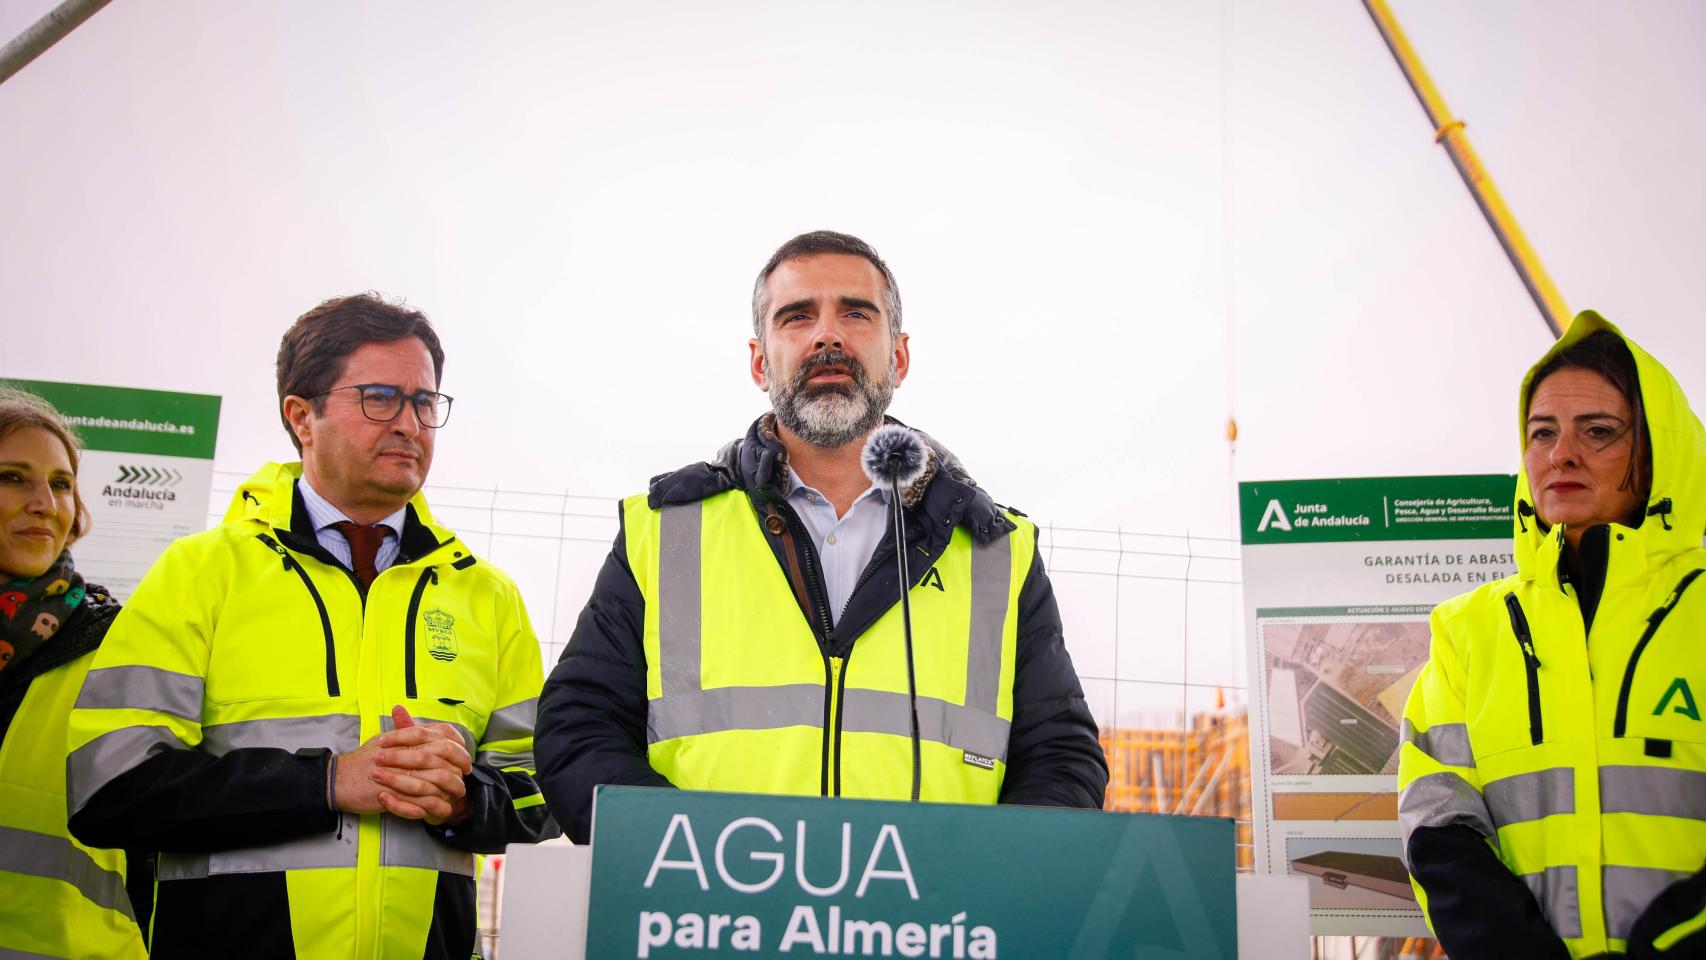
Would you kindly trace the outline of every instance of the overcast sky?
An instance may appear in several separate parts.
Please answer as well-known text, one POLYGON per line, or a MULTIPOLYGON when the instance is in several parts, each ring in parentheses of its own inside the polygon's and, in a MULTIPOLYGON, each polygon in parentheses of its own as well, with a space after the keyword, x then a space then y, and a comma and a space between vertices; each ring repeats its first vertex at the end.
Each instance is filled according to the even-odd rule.
MULTIPOLYGON (((0 181, 10 185, 0 249, 0 374, 221 393, 220 467, 239 471, 290 451, 275 418, 271 363, 279 334, 294 316, 329 295, 369 288, 408 298, 443 330, 456 418, 441 440, 435 480, 614 496, 639 489, 650 474, 708 455, 765 406, 745 374, 750 279, 771 250, 794 232, 825 226, 874 242, 899 276, 916 360, 892 411, 951 445, 997 498, 1064 523, 1232 533, 1226 417, 1240 420, 1237 478, 1512 470, 1512 398, 1519 373, 1547 344, 1546 332, 1359 3, 515 4, 477 10, 455 3, 155 4, 118 0, 0 89, 0 181)), ((1700 263, 1705 262, 1706 8, 1689 3, 1538 3, 1397 2, 1396 12, 1572 308, 1597 306, 1651 348, 1696 394, 1706 386, 1700 263)), ((3 0, 0 33, 13 35, 52 3, 3 0)))
MULTIPOLYGON (((1233 479, 1514 471, 1516 382, 1550 338, 1358 2, 540 4, 115 2, 0 88, 0 182, 8 185, 0 244, 0 375, 206 392, 224 396, 217 466, 237 472, 292 453, 276 417, 271 363, 283 328, 324 297, 370 288, 404 298, 433 317, 450 354, 443 389, 459 399, 439 443, 434 481, 614 497, 641 489, 649 475, 708 456, 766 407, 745 373, 752 275, 783 239, 814 227, 847 230, 874 243, 900 278, 914 366, 891 411, 950 445, 996 498, 1056 524, 1233 537, 1233 479), (1241 428, 1235 457, 1223 429, 1234 414, 1241 428)), ((1706 6, 1689 2, 1397 0, 1393 9, 1571 307, 1598 307, 1666 362, 1697 399, 1706 391, 1706 178, 1706 6)), ((53 5, 47 0, 0 0, 0 34, 12 36, 53 5)))

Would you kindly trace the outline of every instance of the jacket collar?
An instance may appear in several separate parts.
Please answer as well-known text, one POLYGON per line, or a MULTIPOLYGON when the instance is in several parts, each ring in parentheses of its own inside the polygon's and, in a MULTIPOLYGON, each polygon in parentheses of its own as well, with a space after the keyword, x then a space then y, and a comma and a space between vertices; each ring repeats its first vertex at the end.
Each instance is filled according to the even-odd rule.
MULTIPOLYGON (((695 502, 735 488, 745 491, 756 505, 783 501, 788 487, 786 450, 776 436, 773 413, 767 413, 753 422, 743 437, 724 445, 712 459, 655 477, 650 484, 647 503, 654 509, 671 504, 695 502)), ((955 525, 963 526, 980 543, 989 543, 1010 531, 1013 525, 1004 512, 968 474, 956 456, 929 435, 915 430, 927 447, 927 467, 924 476, 903 491, 902 506, 922 519, 933 540, 946 540, 955 525)), ((890 416, 885 422, 901 424, 890 416)))
MULTIPOLYGON (((311 519, 302 503, 297 483, 302 474, 301 463, 266 463, 236 490, 224 518, 224 522, 243 521, 257 522, 289 539, 293 548, 315 555, 321 553, 311 519)), ((399 541, 398 564, 417 561, 456 540, 453 532, 439 524, 432 516, 422 493, 417 492, 406 505, 403 531, 399 541)))

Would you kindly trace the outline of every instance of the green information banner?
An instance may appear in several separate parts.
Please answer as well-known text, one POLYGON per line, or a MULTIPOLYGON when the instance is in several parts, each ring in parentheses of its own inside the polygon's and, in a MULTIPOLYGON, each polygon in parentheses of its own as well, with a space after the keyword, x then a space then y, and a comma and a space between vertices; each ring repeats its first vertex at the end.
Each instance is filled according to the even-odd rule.
POLYGON ((1501 538, 1511 536, 1515 478, 1511 475, 1482 475, 1267 481, 1240 483, 1242 537, 1244 544, 1267 544, 1385 540, 1421 540, 1501 538))
POLYGON ((169 456, 211 460, 214 454, 221 398, 216 396, 95 385, 9 379, 0 381, 42 397, 55 406, 76 429, 87 448, 111 452, 169 456))
POLYGON ((593 958, 805 957, 809 956, 969 958, 1172 957, 1233 960, 1236 955, 1234 831, 1232 820, 1033 808, 745 795, 625 787, 597 788, 586 957, 593 958))
POLYGON ((1240 484, 1242 590, 1250 658, 1251 775, 1256 868, 1259 875, 1301 877, 1307 882, 1312 932, 1319 935, 1408 937, 1429 935, 1419 902, 1407 879, 1399 822, 1396 770, 1405 735, 1404 705, 1431 649, 1430 613, 1442 600, 1515 574, 1512 474, 1264 481, 1240 484))
POLYGON ((92 530, 71 548, 76 565, 85 578, 124 600, 170 541, 206 528, 221 397, 103 385, 0 379, 0 385, 29 392, 51 403, 74 428, 83 445, 78 472, 79 491, 92 521, 92 530))

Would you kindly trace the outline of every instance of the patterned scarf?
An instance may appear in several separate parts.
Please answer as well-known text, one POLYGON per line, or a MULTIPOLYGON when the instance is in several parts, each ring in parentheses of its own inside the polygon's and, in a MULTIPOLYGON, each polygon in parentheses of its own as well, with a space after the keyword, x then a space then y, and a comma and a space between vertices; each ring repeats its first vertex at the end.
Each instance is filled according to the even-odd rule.
POLYGON ((0 584, 0 671, 26 660, 49 640, 84 600, 85 586, 83 578, 74 568, 70 553, 66 550, 45 573, 32 579, 19 579, 0 584))

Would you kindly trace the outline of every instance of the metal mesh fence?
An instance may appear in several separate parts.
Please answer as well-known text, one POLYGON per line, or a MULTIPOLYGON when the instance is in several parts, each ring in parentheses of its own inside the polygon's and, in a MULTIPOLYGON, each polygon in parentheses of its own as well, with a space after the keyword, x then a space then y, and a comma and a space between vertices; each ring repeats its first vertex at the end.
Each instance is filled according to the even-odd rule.
MULTIPOLYGON (((1249 755, 1245 721, 1245 663, 1239 618, 1237 542, 1222 538, 1044 525, 1039 527, 1039 546, 1059 603, 1068 646, 1109 755, 1109 809, 1224 816, 1238 820, 1240 868, 1251 864, 1249 755)), ((564 649, 618 529, 616 497, 429 484, 425 493, 436 517, 485 560, 503 568, 521 587, 548 670, 564 649)), ((217 522, 244 475, 220 470, 215 475, 209 524, 217 522)))
MULTIPOLYGON (((1230 817, 1236 821, 1238 870, 1253 869, 1251 777, 1247 715, 1247 664, 1242 631, 1238 543, 1227 538, 1060 526, 1044 522, 1039 525, 1039 546, 1060 607, 1067 644, 1099 728, 1110 766, 1108 810, 1230 817)), ((548 671, 564 649, 618 529, 616 497, 434 484, 425 490, 434 513, 482 558, 502 568, 518 583, 528 607, 548 671)), ((1316 956, 1438 957, 1432 941, 1374 938, 1316 938, 1316 956)), ((209 524, 217 522, 244 475, 220 470, 215 475, 209 524)))

